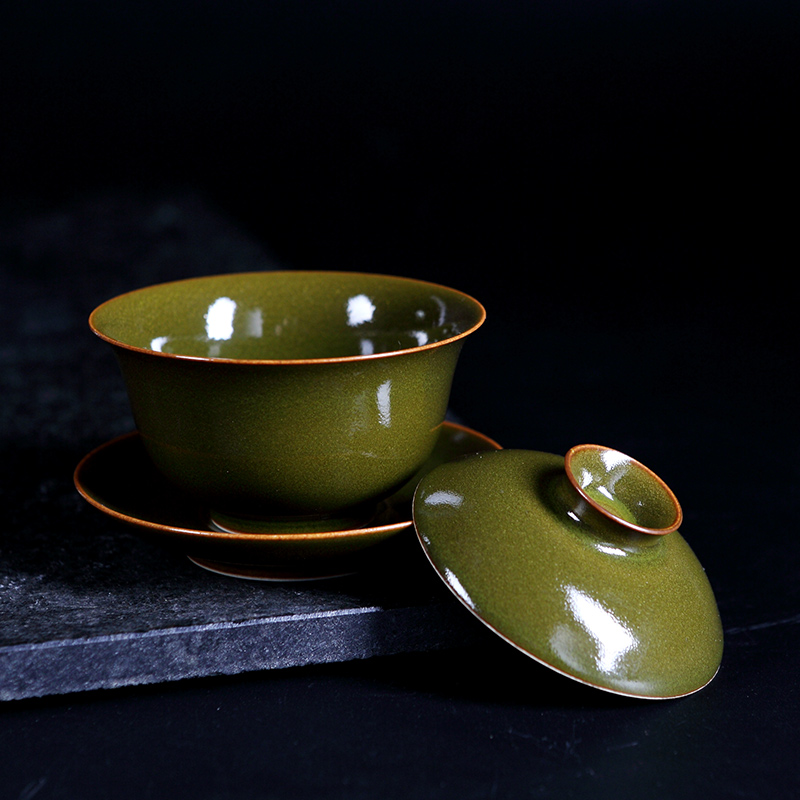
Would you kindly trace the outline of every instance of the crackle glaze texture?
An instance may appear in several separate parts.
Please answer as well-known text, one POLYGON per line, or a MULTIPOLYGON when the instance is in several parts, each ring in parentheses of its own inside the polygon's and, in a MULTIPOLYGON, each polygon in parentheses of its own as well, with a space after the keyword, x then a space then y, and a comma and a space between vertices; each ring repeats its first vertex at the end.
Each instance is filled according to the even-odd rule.
POLYGON ((374 503, 403 486, 431 454, 447 410, 450 388, 464 336, 481 326, 485 315, 481 304, 455 290, 409 279, 351 273, 297 271, 222 275, 153 286, 115 298, 96 309, 89 321, 95 332, 113 346, 125 379, 136 424, 152 461, 173 483, 224 514, 259 517, 290 515, 349 515, 351 508, 374 503))
POLYGON ((715 676, 722 658, 723 634, 715 599, 704 570, 679 532, 656 536, 625 528, 589 506, 566 478, 564 457, 516 449, 476 455, 435 469, 419 484, 414 501, 414 519, 424 551, 446 584, 477 617, 513 645, 548 666, 582 682, 619 694, 655 698, 677 697, 699 690, 715 676))

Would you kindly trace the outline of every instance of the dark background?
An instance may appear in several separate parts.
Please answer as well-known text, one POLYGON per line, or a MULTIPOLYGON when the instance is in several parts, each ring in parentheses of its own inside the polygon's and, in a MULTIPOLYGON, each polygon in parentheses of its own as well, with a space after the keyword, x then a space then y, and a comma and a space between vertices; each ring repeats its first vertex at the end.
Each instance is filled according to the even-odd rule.
MULTIPOLYGON (((798 549, 796 538, 797 428, 796 288, 798 12, 795 2, 622 2, 216 2, 14 3, 0 14, 0 176, 4 225, 32 214, 57 213, 103 196, 144 198, 194 192, 288 267, 377 271, 425 278, 468 291, 486 304, 489 321, 465 346, 451 401, 460 418, 507 446, 562 452, 580 441, 597 441, 631 453, 665 477, 685 506, 685 535, 706 567, 720 604, 728 645, 723 671, 709 689, 691 700, 653 707, 601 699, 538 673, 533 688, 527 663, 502 650, 393 659, 19 706, 7 718, 23 753, 4 797, 65 796, 96 779, 107 796, 121 797, 120 773, 136 797, 161 797, 163 788, 191 787, 199 797, 324 797, 688 796, 796 796, 798 549), (36 736, 53 755, 36 766, 36 736)), ((98 266, 15 259, 5 278, 38 285, 40 298, 76 285, 118 286, 98 266)))
POLYGON ((685 307, 718 306, 733 284, 749 284, 783 252, 795 172, 798 13, 792 2, 616 2, 358 2, 134 2, 16 3, 6 8, 2 33, 2 186, 7 197, 59 200, 103 186, 139 188, 195 185, 264 240, 289 266, 389 271, 451 280, 487 300, 496 318, 533 306, 539 314, 569 314, 573 302, 583 310, 597 292, 621 314, 673 316, 685 307))
MULTIPOLYGON (((60 203, 108 189, 150 194, 170 187, 195 188, 292 268, 355 269, 427 278, 472 293, 487 306, 490 321, 473 349, 473 381, 456 394, 462 415, 475 422, 494 408, 494 434, 506 442, 562 450, 572 443, 517 421, 547 413, 560 403, 591 405, 603 420, 607 398, 575 395, 561 369, 619 369, 618 395, 635 402, 647 371, 646 400, 687 380, 677 353, 666 361, 647 356, 647 336, 672 336, 698 324, 697 336, 718 335, 713 348, 784 346, 786 316, 794 307, 785 269, 795 264, 793 228, 796 185, 798 11, 793 2, 589 2, 269 2, 172 2, 166 3, 18 3, 4 11, 0 131, 1 183, 8 208, 60 203), (508 415, 500 410, 508 391, 532 393, 531 406, 508 415), (555 353, 568 341, 569 365, 555 353)), ((709 347, 697 369, 715 369, 716 353, 709 347)))

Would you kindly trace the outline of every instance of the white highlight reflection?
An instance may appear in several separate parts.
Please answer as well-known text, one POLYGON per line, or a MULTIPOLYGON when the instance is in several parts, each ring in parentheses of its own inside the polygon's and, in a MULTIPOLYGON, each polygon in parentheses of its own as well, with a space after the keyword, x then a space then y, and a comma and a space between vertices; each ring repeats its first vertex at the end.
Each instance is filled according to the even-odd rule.
POLYGON ((444 324, 447 316, 447 307, 444 301, 440 298, 436 296, 432 296, 431 298, 438 307, 439 316, 436 324, 440 326, 444 324))
POLYGON ((449 569, 445 567, 444 570, 447 583, 460 598, 471 608, 475 609, 476 605, 463 586, 455 574, 449 569))
POLYGON ((232 338, 233 334, 233 321, 237 305, 231 298, 225 297, 220 297, 209 307, 205 316, 207 337, 211 340, 228 340, 232 338))
POLYGON ((263 314, 262 309, 257 308, 247 312, 245 319, 244 328, 245 335, 256 338, 261 338, 263 335, 263 314))
POLYGON ((597 492, 603 495, 613 502, 614 498, 608 489, 604 486, 601 485, 596 487, 597 492))
POLYGON ((411 331, 411 334, 414 338, 419 346, 422 346, 428 343, 429 339, 428 334, 426 331, 419 330, 421 331, 411 331))
POLYGON ((464 503, 464 497, 456 492, 445 490, 439 490, 432 493, 425 498, 425 504, 431 506, 448 506, 454 508, 458 508, 464 503))
POLYGON ((612 470, 616 467, 628 463, 631 459, 623 453, 611 450, 606 450, 601 453, 601 459, 608 470, 612 470))
POLYGON ((626 556, 627 554, 623 549, 607 544, 598 543, 595 545, 597 549, 604 553, 615 556, 626 556))
POLYGON ((391 427, 391 380, 387 380, 378 387, 376 395, 377 405, 380 424, 386 427, 391 427))
POLYGON ((347 311, 348 325, 355 326, 372 321, 376 308, 368 296, 361 294, 349 298, 347 302, 347 311))
POLYGON ((162 352, 164 346, 169 340, 167 336, 161 336, 153 339, 150 344, 150 349, 156 352, 162 352))
MULTIPOLYGON (((594 657, 597 669, 605 673, 617 672, 621 662, 626 655, 636 648, 637 640, 631 630, 615 615, 595 599, 573 586, 566 587, 567 604, 577 622, 592 639, 596 648, 594 657)), ((566 626, 559 626, 551 640, 551 646, 568 663, 573 663, 576 659, 572 649, 580 650, 580 644, 566 626)))

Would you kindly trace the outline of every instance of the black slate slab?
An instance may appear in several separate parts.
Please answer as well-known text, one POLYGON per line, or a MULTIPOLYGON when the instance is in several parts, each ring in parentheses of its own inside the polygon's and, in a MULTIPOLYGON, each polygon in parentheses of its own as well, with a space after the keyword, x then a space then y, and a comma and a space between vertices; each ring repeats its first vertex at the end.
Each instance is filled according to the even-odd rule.
POLYGON ((110 351, 90 333, 86 321, 92 307, 117 293, 159 281, 219 272, 275 268, 275 260, 199 197, 189 194, 157 197, 96 196, 53 209, 5 214, 0 224, 0 478, 0 502, 5 520, 0 540, 0 699, 4 700, 367 657, 440 648, 466 642, 477 633, 475 623, 453 603, 430 570, 410 530, 364 574, 322 582, 286 584, 243 581, 213 574, 101 514, 78 497, 71 475, 80 458, 96 446, 133 428, 122 382, 110 351))

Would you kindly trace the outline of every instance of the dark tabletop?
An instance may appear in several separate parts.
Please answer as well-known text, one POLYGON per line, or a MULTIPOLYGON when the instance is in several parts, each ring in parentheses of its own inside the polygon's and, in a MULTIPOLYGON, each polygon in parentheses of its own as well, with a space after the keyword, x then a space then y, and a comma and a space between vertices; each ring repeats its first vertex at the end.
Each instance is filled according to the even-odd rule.
POLYGON ((343 3, 202 4, 19 4, 0 25, 0 499, 5 519, 0 551, 0 798, 248 798, 797 797, 798 660, 800 641, 796 290, 786 271, 796 271, 797 9, 789 2, 617 3, 343 3), (154 282, 201 274, 276 267, 365 270, 424 278, 465 290, 485 303, 488 321, 465 345, 453 388, 451 415, 508 447, 561 453, 581 441, 611 445, 641 460, 667 481, 684 506, 682 533, 704 566, 717 598, 726 636, 722 669, 707 689, 679 701, 636 701, 595 691, 542 668, 485 630, 441 586, 410 535, 395 557, 364 574, 300 586, 239 581, 201 571, 180 555, 107 519, 76 495, 71 472, 86 452, 133 427, 114 359, 85 324, 92 307, 114 294, 154 282))

